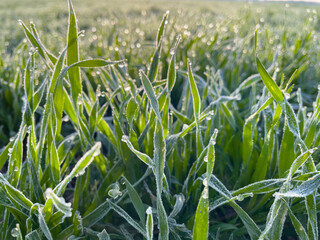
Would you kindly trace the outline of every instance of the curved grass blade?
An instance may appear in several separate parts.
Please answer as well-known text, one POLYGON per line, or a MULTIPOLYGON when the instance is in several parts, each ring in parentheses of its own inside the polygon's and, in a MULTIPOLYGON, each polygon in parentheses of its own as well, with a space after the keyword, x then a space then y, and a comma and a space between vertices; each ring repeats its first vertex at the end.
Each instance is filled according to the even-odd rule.
POLYGON ((139 195, 128 180, 124 177, 122 178, 124 179, 126 186, 127 191, 128 189, 128 193, 132 203, 133 204, 135 209, 138 214, 140 219, 143 224, 145 223, 145 208, 141 199, 139 195))
POLYGON ((144 153, 142 153, 134 148, 134 147, 130 141, 128 136, 123 135, 121 140, 126 143, 130 150, 142 161, 150 167, 152 167, 154 166, 154 162, 153 161, 149 156, 144 153))
POLYGON ((114 203, 110 201, 109 202, 109 203, 112 209, 118 213, 121 216, 133 227, 138 231, 145 237, 146 237, 146 233, 144 229, 127 214, 124 210, 114 203))
POLYGON ((64 214, 62 220, 62 222, 65 217, 71 217, 72 213, 71 203, 66 203, 64 198, 60 197, 57 196, 51 188, 49 188, 45 191, 45 195, 47 200, 50 199, 52 200, 52 202, 57 209, 64 214))
POLYGON ((149 100, 150 100, 151 105, 156 115, 159 122, 161 122, 161 118, 162 120, 159 110, 159 104, 155 94, 154 90, 150 81, 143 71, 142 70, 139 72, 141 81, 147 95, 149 100))
POLYGON ((282 92, 275 82, 271 77, 262 64, 259 58, 256 55, 256 61, 258 70, 261 77, 265 85, 274 99, 275 99, 281 106, 284 101, 284 97, 282 92))
POLYGON ((86 168, 89 166, 96 156, 100 154, 101 143, 99 142, 98 142, 87 152, 83 156, 77 163, 69 174, 65 177, 63 181, 59 183, 59 184, 54 190, 57 196, 61 196, 65 189, 67 185, 72 179, 72 178, 83 174, 86 168))

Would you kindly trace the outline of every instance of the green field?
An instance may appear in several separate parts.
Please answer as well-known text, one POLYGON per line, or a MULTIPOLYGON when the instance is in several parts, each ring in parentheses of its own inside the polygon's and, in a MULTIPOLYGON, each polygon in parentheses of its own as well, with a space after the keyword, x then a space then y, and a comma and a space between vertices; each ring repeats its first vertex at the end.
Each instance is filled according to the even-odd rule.
POLYGON ((0 239, 98 239, 102 240, 115 239, 192 239, 196 240, 215 239, 307 239, 314 240, 319 238, 320 180, 319 145, 320 98, 319 89, 320 29, 319 6, 310 4, 257 3, 201 1, 166 1, 142 0, 130 1, 74 0, 71 4, 64 0, 49 1, 35 0, 3 0, 0 4, 0 239))

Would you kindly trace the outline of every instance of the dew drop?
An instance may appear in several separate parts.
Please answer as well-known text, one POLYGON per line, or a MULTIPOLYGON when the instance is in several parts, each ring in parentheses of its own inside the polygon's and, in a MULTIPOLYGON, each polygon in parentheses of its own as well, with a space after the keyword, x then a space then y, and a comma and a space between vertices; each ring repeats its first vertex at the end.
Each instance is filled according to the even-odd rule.
POLYGON ((118 64, 119 68, 124 68, 125 66, 125 64, 121 62, 121 63, 118 64))
POLYGON ((122 178, 120 181, 121 186, 122 185, 125 185, 125 180, 122 178))
POLYGON ((204 162, 208 162, 208 157, 207 154, 204 158, 204 162))
POLYGON ((12 237, 18 237, 19 235, 19 231, 17 227, 16 227, 12 229, 11 232, 12 237))
POLYGON ((150 215, 151 213, 152 215, 152 208, 149 206, 146 211, 146 214, 150 215))
POLYGON ((79 98, 78 97, 77 104, 77 105, 81 105, 82 103, 81 99, 79 98))
POLYGON ((108 191, 108 195, 114 199, 122 195, 122 192, 117 189, 112 189, 108 191))
POLYGON ((285 98, 288 99, 290 98, 290 94, 288 93, 284 93, 285 98))
POLYGON ((243 201, 244 200, 244 196, 241 194, 237 196, 236 197, 238 201, 243 201))
POLYGON ((131 88, 130 87, 130 86, 129 86, 124 89, 124 90, 128 92, 128 90, 129 92, 131 88))
POLYGON ((206 177, 203 181, 203 184, 206 188, 208 185, 208 181, 206 177))
POLYGON ((98 97, 102 96, 102 94, 100 89, 100 85, 98 85, 98 87, 96 91, 96 96, 98 97))
POLYGON ((121 141, 126 142, 130 141, 129 140, 129 137, 127 135, 123 135, 121 139, 121 141))
POLYGON ((13 148, 9 148, 8 150, 9 154, 12 154, 13 150, 13 148))

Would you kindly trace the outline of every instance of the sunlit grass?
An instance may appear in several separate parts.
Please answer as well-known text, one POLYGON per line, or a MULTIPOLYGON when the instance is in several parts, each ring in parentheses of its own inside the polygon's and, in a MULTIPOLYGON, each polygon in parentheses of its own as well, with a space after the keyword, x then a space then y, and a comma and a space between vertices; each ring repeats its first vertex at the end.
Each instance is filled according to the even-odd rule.
POLYGON ((3 147, 0 154, 0 239, 249 239, 279 239, 283 238, 318 239, 318 220, 320 175, 318 158, 320 101, 317 84, 319 78, 318 49, 318 17, 316 9, 290 8, 267 10, 249 6, 232 19, 224 14, 214 15, 209 11, 187 8, 168 12, 158 9, 149 10, 123 11, 109 17, 100 15, 97 21, 78 19, 70 0, 68 9, 61 9, 61 18, 52 23, 43 20, 38 28, 21 20, 18 36, 25 34, 25 40, 21 37, 11 41, 5 36, 3 41, 8 43, 1 50, 0 69, 1 115, 0 142, 3 147), (287 15, 296 12, 302 22, 287 15), (281 23, 292 24, 285 28, 281 23))

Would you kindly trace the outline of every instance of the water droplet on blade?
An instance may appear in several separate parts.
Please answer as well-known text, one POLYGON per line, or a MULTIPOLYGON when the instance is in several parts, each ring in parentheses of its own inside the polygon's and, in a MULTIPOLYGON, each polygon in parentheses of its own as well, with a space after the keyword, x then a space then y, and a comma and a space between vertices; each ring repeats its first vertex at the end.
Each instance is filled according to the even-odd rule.
POLYGON ((149 206, 146 211, 146 214, 152 214, 152 208, 149 206))
POLYGON ((11 232, 12 237, 18 237, 19 235, 19 231, 17 227, 16 227, 12 229, 11 232))

